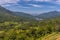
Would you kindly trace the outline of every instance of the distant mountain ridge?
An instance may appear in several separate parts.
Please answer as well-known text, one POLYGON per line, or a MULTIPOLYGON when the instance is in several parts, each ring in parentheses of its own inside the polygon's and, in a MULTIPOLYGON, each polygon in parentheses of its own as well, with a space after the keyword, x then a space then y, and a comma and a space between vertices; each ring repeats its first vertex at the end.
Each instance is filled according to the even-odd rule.
POLYGON ((58 17, 56 18, 60 17, 60 12, 58 11, 50 11, 52 12, 43 13, 37 16, 39 18, 45 19, 48 18, 54 18, 58 17))
POLYGON ((60 19, 60 12, 58 11, 53 11, 45 13, 43 13, 37 16, 35 16, 22 12, 13 12, 4 8, 0 6, 0 21, 23 21, 36 20, 44 19, 53 18, 58 18, 59 17, 60 19))
POLYGON ((27 19, 31 18, 30 19, 36 18, 34 16, 27 13, 21 12, 14 12, 13 15, 18 16, 20 16, 24 18, 29 18, 27 19))
POLYGON ((27 21, 32 19, 33 17, 34 16, 21 12, 13 12, 4 8, 0 6, 0 21, 20 21, 24 20, 25 21, 26 20, 27 21))

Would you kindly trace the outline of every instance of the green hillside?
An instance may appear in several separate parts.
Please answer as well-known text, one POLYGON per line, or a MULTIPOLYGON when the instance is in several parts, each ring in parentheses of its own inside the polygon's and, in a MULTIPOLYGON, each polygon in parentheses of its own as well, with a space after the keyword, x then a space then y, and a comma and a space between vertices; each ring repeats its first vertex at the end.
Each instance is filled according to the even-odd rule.
POLYGON ((14 15, 10 14, 12 13, 14 13, 0 6, 0 22, 5 21, 19 21, 22 17, 18 17, 14 15), (20 18, 20 19, 19 19, 19 18, 20 18), (17 19, 18 19, 18 20, 17 20, 17 19))
POLYGON ((4 8, 0 6, 0 19, 1 23, 3 21, 25 21, 36 20, 34 19, 36 18, 31 15, 21 12, 13 12, 4 8))

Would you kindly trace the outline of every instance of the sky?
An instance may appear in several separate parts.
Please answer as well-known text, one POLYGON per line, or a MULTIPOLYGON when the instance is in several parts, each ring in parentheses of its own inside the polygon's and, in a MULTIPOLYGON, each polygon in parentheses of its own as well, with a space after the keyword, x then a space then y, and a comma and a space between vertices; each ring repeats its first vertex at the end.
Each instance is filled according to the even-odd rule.
POLYGON ((0 0, 0 5, 12 11, 21 12, 23 12, 31 14, 40 14, 46 12, 53 11, 57 11, 55 10, 60 11, 60 0, 0 0))

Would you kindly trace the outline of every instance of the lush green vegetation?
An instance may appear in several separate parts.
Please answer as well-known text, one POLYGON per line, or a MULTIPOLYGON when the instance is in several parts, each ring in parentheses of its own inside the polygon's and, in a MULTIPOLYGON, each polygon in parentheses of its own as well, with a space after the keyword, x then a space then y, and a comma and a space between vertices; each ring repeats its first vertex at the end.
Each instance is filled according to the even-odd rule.
MULTIPOLYGON (((48 17, 48 16, 51 17, 55 13, 54 17, 51 18, 45 19, 44 20, 41 20, 39 21, 39 20, 38 21, 37 20, 35 20, 36 18, 28 14, 24 14, 25 13, 21 14, 21 13, 16 14, 17 13, 11 12, 12 11, 6 10, 5 8, 2 7, 0 7, 0 40, 42 40, 42 39, 45 40, 45 39, 42 38, 45 38, 46 37, 46 35, 49 35, 49 34, 55 33, 58 34, 60 32, 60 18, 58 18, 60 13, 57 12, 52 12, 53 14, 50 15, 50 16, 49 15, 47 16, 48 17), (56 14, 58 15, 56 16, 56 14), (58 14, 57 13, 58 13, 58 14)), ((44 17, 46 17, 45 15, 44 17)), ((39 18, 40 19, 41 17, 39 18)), ((52 38, 54 38, 52 37, 52 38)))
POLYGON ((0 40, 42 40, 40 39, 46 35, 48 35, 54 32, 60 32, 60 19, 53 19, 55 20, 51 19, 53 20, 47 20, 37 21, 23 22, 13 22, 11 21, 7 22, 9 21, 1 22, 0 23, 0 40))

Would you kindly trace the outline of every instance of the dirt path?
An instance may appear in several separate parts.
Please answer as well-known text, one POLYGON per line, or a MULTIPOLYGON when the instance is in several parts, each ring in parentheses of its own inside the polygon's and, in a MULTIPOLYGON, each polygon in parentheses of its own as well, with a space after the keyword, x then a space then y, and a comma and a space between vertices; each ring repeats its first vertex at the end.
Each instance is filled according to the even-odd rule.
POLYGON ((60 36, 58 37, 57 38, 56 40, 60 40, 60 36))
POLYGON ((43 38, 42 40, 60 40, 60 32, 59 34, 53 33, 43 38))

